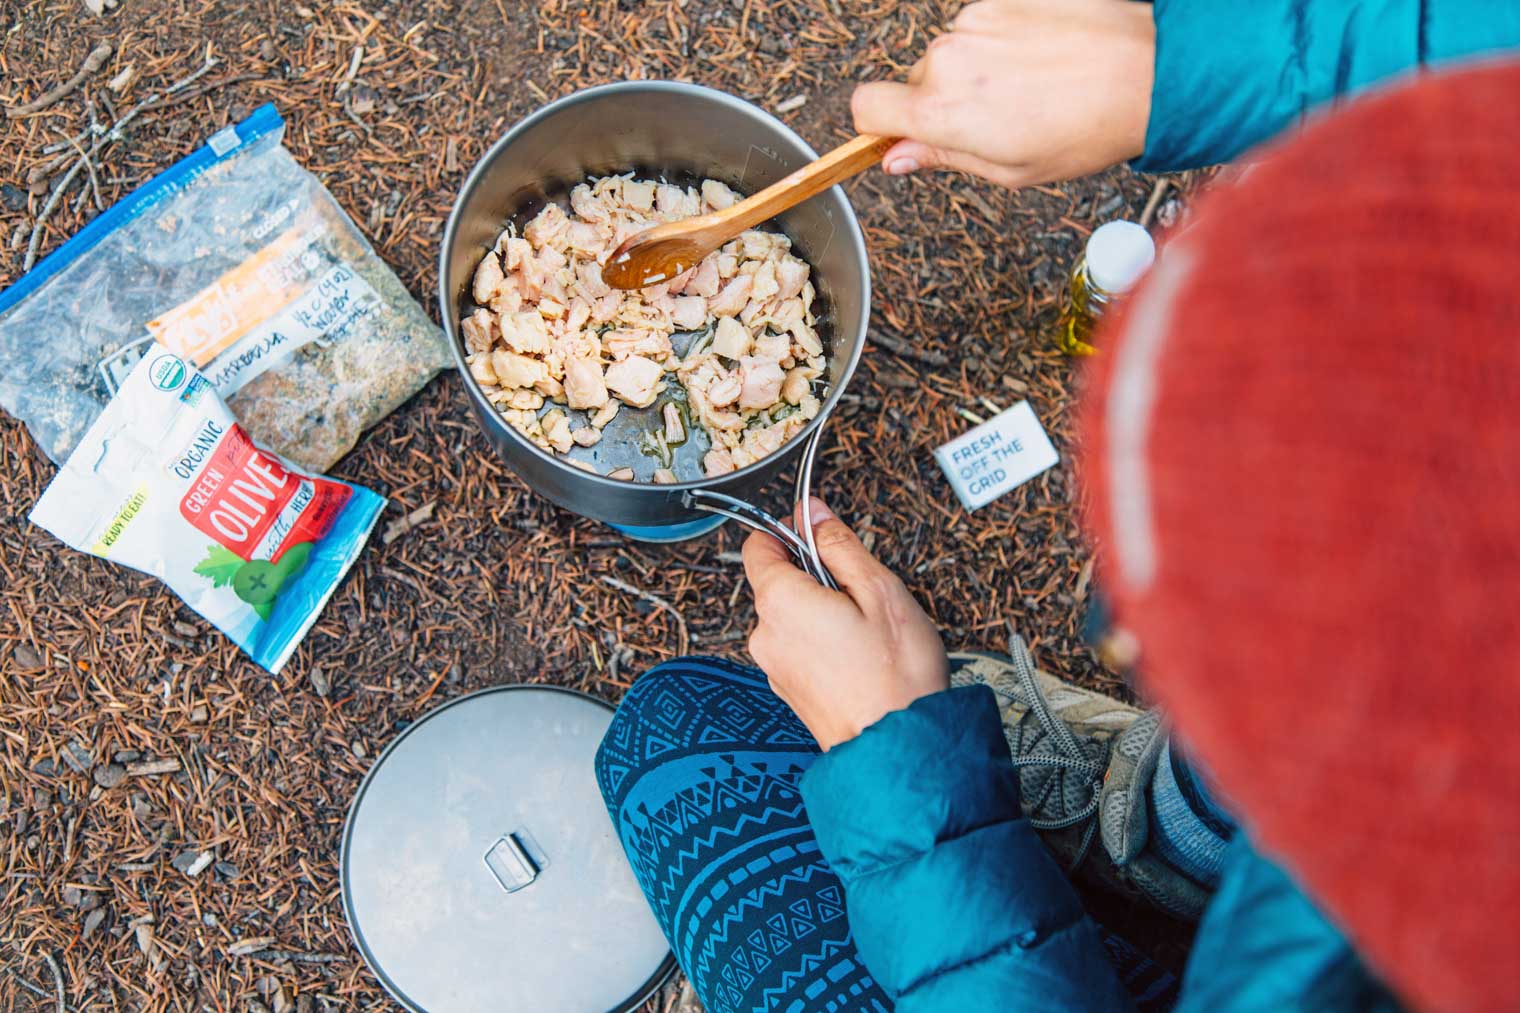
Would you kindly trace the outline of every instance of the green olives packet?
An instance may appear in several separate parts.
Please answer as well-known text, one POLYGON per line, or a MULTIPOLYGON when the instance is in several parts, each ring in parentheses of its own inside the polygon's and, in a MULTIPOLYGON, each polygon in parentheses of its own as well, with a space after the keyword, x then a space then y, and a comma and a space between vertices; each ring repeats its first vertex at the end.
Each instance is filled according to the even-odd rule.
POLYGON ((386 501, 369 489, 309 473, 257 445, 233 416, 210 380, 194 364, 155 343, 124 378, 119 390, 85 434, 29 516, 71 547, 157 576, 268 671, 276 674, 290 657, 361 550, 386 501))

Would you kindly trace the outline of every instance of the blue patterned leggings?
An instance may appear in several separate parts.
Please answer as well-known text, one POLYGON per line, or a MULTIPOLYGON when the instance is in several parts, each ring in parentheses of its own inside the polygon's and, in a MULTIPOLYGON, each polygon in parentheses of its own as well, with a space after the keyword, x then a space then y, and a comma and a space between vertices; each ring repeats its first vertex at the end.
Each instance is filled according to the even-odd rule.
MULTIPOLYGON (((846 918, 842 886, 819 851, 808 822, 797 783, 820 751, 803 725, 770 690, 763 672, 713 658, 683 658, 655 667, 636 682, 623 701, 596 757, 596 775, 624 850, 679 963, 709 1013, 831 1013, 838 1011, 890 1012, 892 1004, 857 957, 846 918)), ((1125 979, 1140 972, 1152 992, 1157 969, 1116 938, 1107 941, 1125 979)))

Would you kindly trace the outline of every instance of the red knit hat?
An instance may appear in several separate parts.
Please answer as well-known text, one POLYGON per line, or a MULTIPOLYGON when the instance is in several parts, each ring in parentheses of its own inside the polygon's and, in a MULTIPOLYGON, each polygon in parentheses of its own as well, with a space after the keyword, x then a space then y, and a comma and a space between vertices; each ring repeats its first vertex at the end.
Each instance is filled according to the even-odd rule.
POLYGON ((1353 103, 1269 152, 1240 183, 1215 190, 1197 206, 1196 225, 1167 245, 1145 285, 1101 337, 1096 388, 1083 409, 1092 522, 1119 623, 1139 637, 1143 682, 1237 807, 1254 837, 1332 917, 1383 980, 1421 1007, 1467 1010, 1513 1008, 1520 1002, 1520 65, 1506 64, 1434 75, 1353 103))

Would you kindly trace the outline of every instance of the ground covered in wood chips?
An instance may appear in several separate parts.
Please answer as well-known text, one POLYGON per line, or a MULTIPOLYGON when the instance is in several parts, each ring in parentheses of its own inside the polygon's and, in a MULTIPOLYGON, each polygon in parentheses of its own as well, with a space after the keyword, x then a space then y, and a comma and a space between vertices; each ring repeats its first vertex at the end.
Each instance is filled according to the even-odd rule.
MULTIPOLYGON (((641 670, 684 649, 741 657, 752 614, 737 558, 738 530, 674 548, 639 545, 537 499, 493 454, 468 415, 458 378, 446 374, 366 437, 335 471, 392 498, 374 538, 283 675, 270 678, 153 579, 67 550, 24 518, 55 470, 12 418, 0 416, 0 973, 0 1009, 383 1009, 389 1002, 350 944, 339 901, 338 850, 344 811, 366 768, 397 732, 440 701, 499 682, 552 682, 616 700, 641 670)), ((849 137, 848 97, 852 82, 902 74, 959 5, 928 0, 668 0, 532 4, 508 0, 374 0, 361 4, 123 0, 99 16, 78 0, 13 0, 0 15, 0 105, 27 103, 73 76, 100 42, 113 50, 70 96, 0 131, 0 286, 19 278, 36 221, 75 159, 69 139, 216 60, 194 84, 144 111, 69 182, 36 234, 40 253, 53 249, 95 214, 224 126, 273 100, 290 123, 285 144, 325 183, 433 316, 436 250, 453 196, 475 158, 518 117, 575 88, 626 78, 682 78, 721 88, 777 111, 819 149, 849 137)), ((1002 648, 1010 625, 1028 637, 1046 668, 1091 687, 1125 692, 1078 639, 1091 589, 1091 558, 1076 529, 1074 473, 1066 463, 973 516, 959 508, 930 451, 992 411, 1027 397, 1066 458, 1077 372, 1044 338, 1068 267, 1096 223, 1140 215, 1154 183, 1120 170, 1094 179, 1011 194, 954 176, 893 180, 873 171, 847 186, 869 240, 876 291, 871 343, 820 457, 820 490, 917 594, 954 647, 1002 648)), ((1175 925, 1139 920, 1135 940, 1175 961, 1183 934, 1175 925)))

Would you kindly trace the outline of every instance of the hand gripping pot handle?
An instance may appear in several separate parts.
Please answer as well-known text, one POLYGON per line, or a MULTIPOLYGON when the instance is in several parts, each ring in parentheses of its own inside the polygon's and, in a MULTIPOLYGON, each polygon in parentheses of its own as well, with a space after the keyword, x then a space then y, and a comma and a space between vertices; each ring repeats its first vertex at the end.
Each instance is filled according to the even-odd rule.
POLYGON ((685 493, 684 502, 691 508, 722 515, 753 529, 773 536, 787 548, 802 569, 824 586, 832 590, 838 590, 838 586, 825 566, 817 549, 810 508, 810 496, 813 468, 823 428, 821 423, 814 430, 804 447, 798 468, 794 501, 801 505, 801 531, 795 531, 768 512, 741 499, 712 490, 698 489, 685 493))

